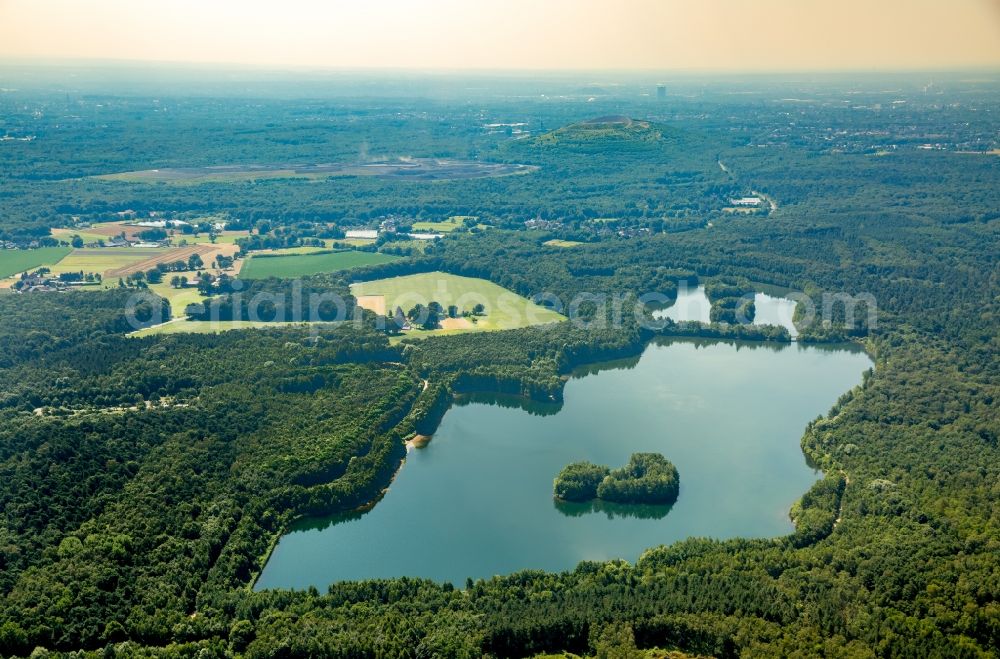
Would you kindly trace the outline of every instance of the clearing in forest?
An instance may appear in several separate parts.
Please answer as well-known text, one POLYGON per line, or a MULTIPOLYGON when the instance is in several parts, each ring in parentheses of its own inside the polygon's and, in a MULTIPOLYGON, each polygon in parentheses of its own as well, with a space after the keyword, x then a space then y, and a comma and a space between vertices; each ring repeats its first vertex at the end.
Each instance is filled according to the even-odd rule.
POLYGON ((440 304, 447 314, 448 306, 455 305, 458 317, 442 320, 441 329, 427 331, 415 330, 407 332, 407 336, 423 336, 468 331, 480 331, 513 329, 562 321, 564 317, 490 281, 440 272, 427 273, 383 279, 353 284, 350 289, 358 301, 358 305, 380 314, 393 315, 398 306, 405 314, 418 304, 427 305, 432 302, 440 304), (476 305, 482 305, 482 313, 473 315, 476 305))
POLYGON ((419 221, 412 224, 413 231, 417 232, 440 233, 449 233, 465 226, 466 219, 474 220, 477 218, 468 218, 464 216, 454 216, 440 221, 419 221))
POLYGON ((252 256, 247 259, 240 273, 241 279, 263 279, 271 277, 284 278, 293 278, 354 268, 369 265, 380 264, 396 260, 400 257, 380 253, 347 250, 343 251, 309 254, 265 256, 261 255, 252 256))

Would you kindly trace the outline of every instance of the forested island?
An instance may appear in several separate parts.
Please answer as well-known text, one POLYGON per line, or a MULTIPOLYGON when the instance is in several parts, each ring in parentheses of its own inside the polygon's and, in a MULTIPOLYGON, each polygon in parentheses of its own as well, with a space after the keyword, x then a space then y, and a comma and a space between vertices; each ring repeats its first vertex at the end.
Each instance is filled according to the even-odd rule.
POLYGON ((679 475, 675 466, 662 455, 655 453, 634 453, 625 467, 615 470, 588 462, 580 462, 567 465, 554 480, 554 493, 557 498, 567 501, 581 502, 595 499, 622 504, 670 504, 677 500, 679 488, 679 475))

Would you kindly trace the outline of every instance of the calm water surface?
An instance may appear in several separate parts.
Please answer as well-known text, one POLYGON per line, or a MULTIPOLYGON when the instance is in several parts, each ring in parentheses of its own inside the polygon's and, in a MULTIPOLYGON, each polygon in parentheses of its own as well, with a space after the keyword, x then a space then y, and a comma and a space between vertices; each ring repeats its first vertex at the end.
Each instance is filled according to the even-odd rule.
POLYGON ((564 406, 535 406, 526 410, 501 401, 474 401, 451 408, 428 447, 411 451, 385 498, 366 514, 302 522, 281 539, 256 585, 257 589, 323 587, 334 581, 409 575, 462 584, 466 577, 480 578, 526 569, 567 570, 583 560, 636 559, 647 548, 689 537, 773 537, 791 532, 788 509, 820 475, 806 464, 798 442, 808 421, 827 412, 838 396, 858 383, 871 362, 862 352, 811 346, 675 340, 650 345, 639 358, 580 370, 566 385, 564 406), (565 464, 583 459, 618 467, 635 451, 660 451, 678 466, 681 484, 679 499, 672 508, 658 507, 593 509, 590 505, 558 506, 552 499, 552 479, 565 464))
MULTIPOLYGON (((655 318, 669 318, 675 322, 694 321, 710 323, 711 303, 707 296, 703 285, 689 288, 682 281, 678 288, 677 300, 670 307, 653 313, 655 318)), ((755 310, 754 325, 775 325, 785 327, 793 338, 798 337, 798 332, 793 322, 793 315, 797 304, 794 300, 758 292, 754 296, 755 310)))

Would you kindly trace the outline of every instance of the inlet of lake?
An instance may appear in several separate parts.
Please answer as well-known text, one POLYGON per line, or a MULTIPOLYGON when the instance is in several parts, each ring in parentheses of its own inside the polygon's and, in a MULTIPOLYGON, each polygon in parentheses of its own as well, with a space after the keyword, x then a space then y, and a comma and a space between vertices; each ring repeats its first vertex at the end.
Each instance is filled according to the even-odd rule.
MULTIPOLYGON (((674 339, 651 343, 638 358, 589 366, 575 371, 565 386, 563 405, 540 405, 495 398, 467 397, 449 410, 428 446, 412 450, 383 499, 365 513, 299 521, 279 541, 254 588, 324 588, 334 581, 409 576, 463 584, 468 576, 477 579, 529 569, 556 571, 572 569, 582 560, 637 559, 645 549, 690 537, 778 537, 794 530, 787 512, 821 475, 807 465, 799 443, 808 421, 826 413, 841 394, 856 386, 872 363, 861 350, 844 347, 674 339), (678 467, 681 493, 673 507, 566 504, 553 500, 552 480, 567 463, 584 460, 617 468, 637 451, 662 453, 678 467)), ((788 310, 777 301, 767 313, 788 310)))

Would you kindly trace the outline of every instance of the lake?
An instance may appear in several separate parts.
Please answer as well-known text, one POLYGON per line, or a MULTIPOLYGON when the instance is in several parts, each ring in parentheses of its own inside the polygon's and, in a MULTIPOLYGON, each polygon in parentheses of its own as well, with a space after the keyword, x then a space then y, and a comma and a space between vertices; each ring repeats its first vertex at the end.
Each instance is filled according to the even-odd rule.
POLYGON ((674 339, 650 344, 640 357, 579 369, 567 383, 563 405, 519 405, 503 399, 468 399, 450 409, 427 447, 411 450, 385 497, 366 513, 299 522, 279 541, 255 588, 325 588, 330 582, 406 575, 463 584, 466 577, 481 578, 528 569, 569 570, 582 560, 635 559, 647 548, 693 536, 721 538, 782 536, 792 531, 788 509, 821 476, 807 465, 799 443, 808 421, 827 412, 840 395, 860 382, 871 361, 863 352, 844 348, 674 339), (662 452, 680 471, 680 495, 674 506, 608 507, 557 504, 552 497, 552 479, 568 463, 584 459, 618 468, 636 451, 662 452))
MULTIPOLYGON (((670 307, 654 312, 653 316, 657 318, 669 318, 675 322, 694 321, 705 323, 710 323, 711 303, 707 296, 703 284, 690 289, 683 280, 678 287, 676 300, 670 307)), ((790 298, 772 296, 758 291, 754 296, 755 314, 753 325, 775 325, 785 327, 793 338, 798 337, 798 331, 793 322, 793 318, 796 302, 790 298)))

